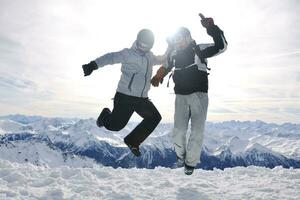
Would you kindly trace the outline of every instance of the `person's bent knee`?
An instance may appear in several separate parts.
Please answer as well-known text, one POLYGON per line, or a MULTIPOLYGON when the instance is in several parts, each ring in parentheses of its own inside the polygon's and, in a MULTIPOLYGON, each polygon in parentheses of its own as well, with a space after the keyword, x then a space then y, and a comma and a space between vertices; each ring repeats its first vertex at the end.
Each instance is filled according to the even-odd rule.
POLYGON ((158 113, 153 117, 153 121, 155 124, 159 124, 159 123, 162 119, 162 115, 161 117, 160 113, 158 113))
POLYGON ((152 126, 156 127, 160 122, 162 118, 160 114, 161 113, 156 113, 150 117, 148 117, 144 119, 148 125, 149 126, 154 127, 152 126))
POLYGON ((123 129, 126 125, 127 124, 123 125, 125 124, 119 124, 117 125, 105 127, 109 130, 112 131, 119 131, 123 129))

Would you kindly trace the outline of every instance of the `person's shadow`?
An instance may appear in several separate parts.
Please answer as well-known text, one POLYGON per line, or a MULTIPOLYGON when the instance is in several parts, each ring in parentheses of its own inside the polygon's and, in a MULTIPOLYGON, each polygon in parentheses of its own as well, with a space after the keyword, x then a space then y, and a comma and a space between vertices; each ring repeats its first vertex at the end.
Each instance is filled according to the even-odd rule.
POLYGON ((177 190, 177 195, 176 199, 179 200, 210 200, 210 199, 205 193, 201 193, 196 190, 197 189, 189 188, 179 188, 178 192, 177 190))

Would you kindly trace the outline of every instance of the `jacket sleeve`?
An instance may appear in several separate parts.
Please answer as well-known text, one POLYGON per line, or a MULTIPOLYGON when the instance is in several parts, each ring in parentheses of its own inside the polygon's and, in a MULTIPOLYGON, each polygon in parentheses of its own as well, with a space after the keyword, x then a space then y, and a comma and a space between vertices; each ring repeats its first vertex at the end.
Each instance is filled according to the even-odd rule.
POLYGON ((174 67, 173 63, 173 59, 175 55, 175 51, 173 50, 171 51, 169 51, 168 55, 167 53, 167 58, 164 64, 163 63, 163 67, 167 70, 166 71, 168 74, 172 69, 174 67))
POLYGON ((114 52, 108 53, 94 60, 96 63, 98 67, 102 67, 106 65, 111 65, 119 63, 123 63, 127 61, 128 57, 128 49, 123 49, 123 50, 116 52, 114 52))
POLYGON ((169 46, 166 51, 163 55, 157 55, 159 56, 153 55, 153 65, 165 65, 167 62, 168 56, 171 52, 172 50, 169 46))
POLYGON ((198 53, 197 50, 196 48, 196 51, 197 55, 201 54, 200 55, 200 59, 205 59, 219 54, 223 52, 227 49, 227 42, 224 36, 224 34, 223 32, 218 26, 214 25, 213 26, 208 28, 207 31, 208 35, 209 35, 213 38, 214 42, 214 44, 213 45, 202 50, 198 49, 198 53))

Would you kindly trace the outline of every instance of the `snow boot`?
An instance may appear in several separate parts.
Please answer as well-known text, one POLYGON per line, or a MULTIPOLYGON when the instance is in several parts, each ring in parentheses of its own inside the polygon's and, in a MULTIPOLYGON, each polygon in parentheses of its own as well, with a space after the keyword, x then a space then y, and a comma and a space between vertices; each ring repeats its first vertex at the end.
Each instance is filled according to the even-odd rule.
POLYGON ((104 108, 100 114, 96 122, 97 126, 100 128, 104 126, 104 121, 103 121, 106 116, 111 113, 110 109, 108 108, 104 108))
POLYGON ((124 142, 135 156, 138 157, 142 156, 141 155, 141 152, 139 151, 139 147, 136 147, 130 144, 124 139, 124 142))
POLYGON ((185 164, 184 167, 184 173, 187 175, 191 175, 193 172, 195 167, 189 166, 185 164))

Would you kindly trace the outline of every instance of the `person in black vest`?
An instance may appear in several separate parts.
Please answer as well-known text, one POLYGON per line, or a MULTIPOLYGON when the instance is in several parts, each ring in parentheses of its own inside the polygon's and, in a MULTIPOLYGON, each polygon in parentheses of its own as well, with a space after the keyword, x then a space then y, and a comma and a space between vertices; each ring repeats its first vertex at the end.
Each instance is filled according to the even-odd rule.
POLYGON ((193 173, 195 167, 200 161, 200 157, 203 140, 204 131, 208 105, 208 75, 207 58, 214 56, 226 50, 227 42, 221 29, 215 25, 213 19, 203 17, 201 21, 202 25, 206 28, 207 32, 213 39, 214 43, 212 44, 196 44, 195 40, 192 39, 190 31, 184 27, 179 28, 172 39, 168 41, 169 45, 173 47, 173 51, 169 52, 167 64, 161 66, 151 81, 153 86, 158 86, 162 81, 164 76, 174 67, 173 80, 175 84, 174 90, 176 95, 175 104, 174 127, 172 135, 172 139, 177 157, 177 167, 184 167, 185 174, 190 175, 193 173), (186 139, 189 120, 191 120, 191 133, 188 139, 186 139))

